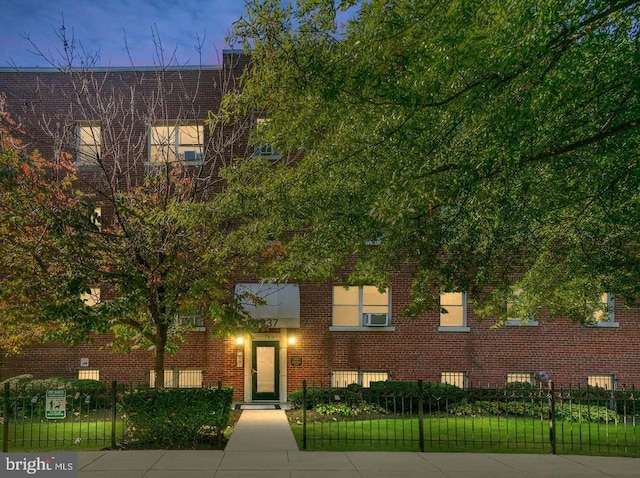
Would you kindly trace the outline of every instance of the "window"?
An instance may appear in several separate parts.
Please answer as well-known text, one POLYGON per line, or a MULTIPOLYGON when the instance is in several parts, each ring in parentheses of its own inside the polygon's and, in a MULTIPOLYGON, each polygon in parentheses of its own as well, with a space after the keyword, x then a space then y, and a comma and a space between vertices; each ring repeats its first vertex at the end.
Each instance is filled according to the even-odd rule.
POLYGON ((522 325, 529 326, 537 326, 538 322, 536 321, 534 316, 530 316, 527 320, 524 320, 520 317, 511 317, 509 312, 517 306, 518 298, 522 293, 522 289, 513 289, 511 299, 507 301, 506 307, 507 309, 507 318, 506 325, 511 326, 518 326, 522 325))
MULTIPOLYGON (((203 374, 202 370, 194 369, 174 369, 170 370, 164 370, 164 384, 165 388, 198 388, 202 387, 203 379, 203 374)), ((149 383, 151 388, 155 387, 155 371, 151 369, 149 383)))
MULTIPOLYGON (((281 157, 271 144, 264 144, 256 146, 255 156, 261 157, 269 159, 278 159, 281 157)), ((260 130, 262 128, 268 123, 269 119, 263 118, 257 118, 256 123, 256 130, 260 130)))
POLYGON ((467 374, 466 372, 441 372, 441 383, 444 383, 456 386, 460 388, 467 388, 468 385, 467 374))
POLYGON ((76 147, 76 163, 85 165, 96 164, 98 161, 101 154, 101 127, 94 125, 78 125, 76 128, 76 138, 77 142, 76 147))
POLYGON ((94 208, 94 212, 91 218, 92 223, 97 227, 100 232, 102 229, 102 208, 98 206, 94 208))
POLYGON ((440 324, 439 331, 469 331, 466 321, 466 294, 463 292, 444 292, 440 294, 440 324))
POLYGON ((387 289, 380 292, 376 286, 334 286, 333 291, 333 327, 384 327, 390 325, 389 304, 389 294, 387 289))
POLYGON ((178 326, 188 327, 189 328, 198 331, 205 331, 204 320, 203 314, 200 310, 196 312, 188 315, 178 315, 174 323, 178 326))
POLYGON ((94 287, 89 289, 91 291, 82 293, 80 297, 81 299, 87 306, 92 307, 100 303, 100 287, 94 287))
POLYGON ((588 377, 588 386, 603 388, 604 390, 611 391, 615 390, 615 383, 616 379, 614 374, 589 374, 588 377))
POLYGON ((204 129, 202 125, 177 125, 167 125, 151 126, 149 134, 149 162, 155 164, 179 161, 183 161, 189 164, 201 164, 203 160, 204 138, 204 129))
POLYGON ((593 309, 597 309, 593 312, 593 320, 588 325, 600 327, 617 327, 620 325, 615 321, 614 308, 614 303, 613 296, 608 293, 603 293, 598 307, 593 307, 593 309))
POLYGON ((93 369, 82 369, 78 370, 78 379, 83 380, 100 380, 100 375, 99 370, 93 369))
POLYGON ((331 378, 331 386, 335 388, 345 388, 351 384, 357 384, 366 388, 370 387, 371 382, 386 381, 389 379, 389 373, 386 371, 373 371, 351 370, 341 370, 339 371, 332 371, 331 378))
POLYGON ((533 385, 535 385, 535 373, 531 372, 517 372, 513 373, 507 373, 507 383, 523 383, 533 385))

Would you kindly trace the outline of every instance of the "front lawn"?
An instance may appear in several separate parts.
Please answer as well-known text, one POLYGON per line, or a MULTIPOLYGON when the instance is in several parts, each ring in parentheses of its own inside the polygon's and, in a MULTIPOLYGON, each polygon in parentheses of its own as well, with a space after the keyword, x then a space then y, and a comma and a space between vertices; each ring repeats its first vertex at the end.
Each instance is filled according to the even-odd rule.
MULTIPOLYGON (((443 416, 424 417, 424 451, 449 451, 511 453, 549 453, 551 449, 549 438, 549 420, 517 417, 459 417, 447 415, 443 416)), ((344 417, 321 415, 313 411, 307 411, 307 450, 356 451, 420 451, 418 417, 378 416, 344 417)), ((558 454, 570 454, 624 456, 640 457, 640 429, 630 424, 556 422, 556 448, 558 454)), ((302 410, 287 411, 292 430, 300 448, 303 448, 302 410)))

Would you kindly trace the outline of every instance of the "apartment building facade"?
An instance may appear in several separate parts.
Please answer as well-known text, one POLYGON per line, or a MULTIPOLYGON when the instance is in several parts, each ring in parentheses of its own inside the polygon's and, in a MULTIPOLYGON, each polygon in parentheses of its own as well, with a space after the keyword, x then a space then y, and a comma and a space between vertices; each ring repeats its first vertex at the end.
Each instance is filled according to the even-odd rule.
MULTIPOLYGON (((564 318, 551 321, 539 316, 527 321, 513 320, 498 328, 493 321, 480 321, 464 292, 441 293, 440 308, 412 318, 402 314, 409 301, 411 274, 409 269, 393 274, 390 287, 382 291, 373 286, 338 283, 267 284, 244 279, 231 285, 238 296, 246 291, 263 299, 259 305, 244 303, 245 310, 262 325, 261 332, 221 338, 211 337, 211 323, 204 317, 190 318, 192 327, 176 354, 166 357, 165 385, 183 387, 222 384, 234 387, 237 401, 286 401, 290 392, 301 389, 303 380, 318 386, 344 386, 354 382, 365 386, 377 380, 422 380, 451 383, 463 387, 501 386, 510 381, 538 383, 542 372, 558 384, 581 386, 595 385, 610 389, 640 385, 640 357, 636 349, 640 341, 640 310, 627 307, 608 294, 602 297, 610 312, 595 317, 591 325, 581 325, 564 318)), ((203 165, 206 154, 218 154, 223 165, 239 155, 257 155, 256 160, 273 159, 273 150, 250 147, 245 132, 225 143, 213 143, 204 124, 209 111, 217 109, 223 88, 233 88, 246 62, 237 52, 226 52, 221 67, 146 69, 121 68, 92 72, 105 90, 118 91, 117 98, 126 100, 127 91, 135 98, 162 98, 161 114, 149 121, 142 110, 120 109, 134 114, 130 126, 141 139, 135 149, 144 164, 154 163, 168 141, 172 149, 190 168, 203 165)), ((155 383, 152 354, 143 349, 126 354, 109 352, 110 334, 97 334, 92 342, 74 346, 52 343, 29 347, 21 355, 3 355, 0 359, 1 379, 28 373, 38 378, 61 376, 133 383, 155 383)), ((92 155, 100 153, 101 127, 69 108, 68 95, 84 85, 69 85, 71 76, 62 71, 42 69, 4 69, 0 71, 0 92, 4 93, 14 116, 25 118, 25 126, 50 119, 71 124, 73 149, 80 174, 91 175, 92 155)), ((216 190, 215 173, 208 172, 209 190, 216 190)), ((38 145, 45 157, 54 151, 45 143, 38 145)), ((97 292, 86 300, 100 300, 97 292)))

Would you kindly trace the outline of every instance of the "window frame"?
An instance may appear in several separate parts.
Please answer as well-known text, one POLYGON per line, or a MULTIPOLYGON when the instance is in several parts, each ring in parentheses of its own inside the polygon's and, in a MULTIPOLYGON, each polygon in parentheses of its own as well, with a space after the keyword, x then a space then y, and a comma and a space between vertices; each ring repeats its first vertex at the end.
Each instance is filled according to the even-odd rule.
MULTIPOLYGON (((176 368, 172 369, 164 369, 164 375, 165 381, 164 388, 202 388, 204 383, 204 370, 199 368, 176 368), (197 379, 199 373, 200 385, 196 386, 184 386, 184 383, 187 382, 187 378, 182 377, 187 377, 191 378, 195 375, 197 379)), ((153 369, 149 371, 149 388, 155 388, 155 372, 153 369)))
MULTIPOLYGON (((507 326, 539 326, 538 322, 533 314, 528 320, 524 320, 524 322, 522 318, 511 318, 507 317, 505 324, 507 326)), ((522 293, 522 289, 516 289, 512 288, 512 292, 513 300, 507 300, 506 304, 507 314, 510 308, 517 302, 518 296, 522 293)))
POLYGON ((506 384, 513 383, 527 383, 532 386, 536 386, 536 376, 535 372, 507 372, 506 379, 506 384), (529 380, 521 380, 517 378, 523 378, 528 376, 529 380))
POLYGON ((441 291, 439 297, 439 321, 438 332, 471 332, 467 322, 468 319, 467 314, 467 295, 465 291, 441 291), (443 314, 442 309, 446 308, 447 305, 450 307, 462 307, 462 325, 443 325, 442 318, 443 320, 443 314), (453 304, 443 304, 442 301, 443 294, 461 294, 461 305, 453 304))
MULTIPOLYGON (((255 149, 253 155, 253 156, 257 158, 261 158, 271 160, 279 160, 282 156, 273 146, 272 144, 254 144, 255 149)), ((255 117, 255 122, 254 126, 257 131, 263 124, 267 124, 270 120, 270 118, 260 116, 255 117)))
MULTIPOLYGON (((187 165, 192 166, 202 165, 204 163, 205 151, 205 129, 204 124, 196 121, 177 121, 173 123, 168 123, 152 124, 148 126, 147 135, 147 163, 153 165, 161 165, 182 162, 187 165), (196 138, 200 143, 182 142, 181 128, 195 127, 197 136, 196 138), (193 160, 188 160, 181 156, 180 149, 186 146, 193 146, 197 157, 193 160), (167 148, 166 157, 164 160, 157 160, 153 158, 154 150, 154 146, 158 151, 167 148), (160 129, 164 129, 168 132, 167 136, 154 133, 160 129), (165 146, 161 140, 165 138, 167 139, 165 146), (153 142, 158 137, 159 141, 153 142)), ((163 152, 160 156, 163 158, 166 154, 163 152)))
POLYGON ((75 125, 75 137, 76 141, 75 148, 75 164, 79 166, 96 166, 99 164, 97 159, 102 153, 102 133, 100 124, 92 122, 80 122, 75 125), (93 139, 92 143, 84 141, 84 137, 83 130, 89 129, 88 139, 93 139), (85 150, 90 151, 90 154, 85 154, 85 150), (92 157, 95 159, 82 159, 85 158, 90 158, 92 157))
POLYGON ((612 373, 589 373, 587 376, 587 385, 591 387, 595 387, 604 389, 608 392, 614 392, 616 389, 616 385, 617 381, 616 374, 612 373), (602 386, 598 383, 590 383, 593 382, 599 382, 603 379, 608 382, 609 387, 602 386))
POLYGON ((605 292, 601 296, 601 303, 606 305, 606 312, 602 311, 594 311, 593 316, 585 325, 589 327, 598 328, 617 328, 621 325, 615 319, 615 299, 612 293, 605 292), (608 317, 608 320, 602 320, 597 317, 599 313, 608 317))
POLYGON ((452 371, 444 371, 440 373, 441 383, 446 384, 452 385, 462 389, 467 389, 469 386, 468 372, 452 371), (451 383, 453 382, 458 382, 458 378, 462 380, 462 386, 458 385, 458 383, 451 383), (448 382, 447 378, 456 377, 452 380, 448 382))
POLYGON ((93 307, 101 303, 101 287, 90 287, 90 292, 88 293, 84 292, 80 294, 80 300, 88 307, 93 307))
POLYGON ((100 370, 92 368, 80 368, 77 372, 77 380, 93 380, 100 381, 100 370))
POLYGON ((353 369, 339 369, 331 371, 331 388, 346 388, 350 385, 355 384, 362 386, 364 388, 369 388, 372 381, 388 381, 390 377, 390 372, 387 370, 361 369, 363 370, 353 369), (340 377, 336 377, 336 374, 350 374, 351 376, 355 376, 357 381, 349 381, 349 379, 345 379, 342 385, 339 380, 340 377), (385 378, 381 379, 383 375, 385 378))
POLYGON ((332 287, 332 300, 331 304, 332 314, 332 321, 329 330, 332 331, 395 331, 395 327, 392 322, 393 318, 391 313, 392 309, 391 288, 389 287, 386 288, 387 300, 386 308, 387 306, 388 326, 370 326, 364 325, 363 314, 366 313, 362 310, 368 305, 364 303, 364 287, 378 288, 376 286, 370 285, 342 285, 334 284, 332 287), (335 309, 336 305, 342 305, 335 303, 335 289, 340 287, 345 289, 358 288, 358 325, 334 325, 335 315, 335 309))

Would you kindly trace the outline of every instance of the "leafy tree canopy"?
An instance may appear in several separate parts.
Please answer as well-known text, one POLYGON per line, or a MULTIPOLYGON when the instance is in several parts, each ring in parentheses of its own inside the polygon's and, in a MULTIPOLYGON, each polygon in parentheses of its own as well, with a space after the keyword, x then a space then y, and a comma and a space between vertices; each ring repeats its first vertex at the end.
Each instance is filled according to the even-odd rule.
POLYGON ((251 161, 229 172, 231 179, 252 202, 260 202, 272 214, 264 221, 275 231, 295 230, 286 240, 287 257, 273 273, 281 277, 327 278, 357 257, 350 280, 386 285, 390 272, 412 263, 413 297, 407 313, 415 313, 434 306, 438 290, 466 290, 477 302, 477 310, 484 316, 507 318, 504 303, 513 287, 522 291, 517 312, 520 317, 538 313, 587 321, 603 292, 611 292, 633 304, 639 293, 640 168, 638 164, 640 107, 639 4, 631 1, 481 1, 381 0, 328 2, 300 0, 284 6, 277 0, 249 1, 245 16, 235 24, 235 34, 251 50, 252 64, 241 93, 228 97, 227 104, 240 112, 254 111, 270 120, 255 132, 255 144, 272 144, 287 157, 298 157, 295 167, 251 161))

